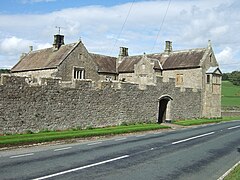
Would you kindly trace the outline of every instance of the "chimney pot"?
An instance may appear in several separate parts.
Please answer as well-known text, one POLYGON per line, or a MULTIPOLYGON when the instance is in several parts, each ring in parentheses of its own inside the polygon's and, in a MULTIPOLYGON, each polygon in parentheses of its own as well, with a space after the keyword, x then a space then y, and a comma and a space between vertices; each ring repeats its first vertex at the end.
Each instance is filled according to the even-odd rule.
POLYGON ((62 45, 64 45, 64 35, 57 34, 55 35, 54 36, 54 40, 53 47, 56 49, 54 50, 58 50, 61 46, 62 45))
POLYGON ((170 41, 166 41, 165 44, 165 53, 169 53, 172 52, 172 42, 170 41))
POLYGON ((128 56, 128 48, 124 47, 120 47, 119 57, 123 57, 128 56))
POLYGON ((33 50, 33 46, 29 46, 29 52, 32 52, 33 50))
POLYGON ((212 40, 208 40, 208 48, 210 48, 212 46, 211 41, 212 40))

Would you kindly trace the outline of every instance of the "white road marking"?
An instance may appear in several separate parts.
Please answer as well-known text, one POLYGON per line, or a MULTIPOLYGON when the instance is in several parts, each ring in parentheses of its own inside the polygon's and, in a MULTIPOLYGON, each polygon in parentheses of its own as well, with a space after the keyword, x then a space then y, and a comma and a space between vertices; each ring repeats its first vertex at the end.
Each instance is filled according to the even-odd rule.
POLYGON ((235 169, 236 166, 240 165, 240 161, 238 162, 231 168, 225 173, 220 177, 216 180, 222 180, 234 169, 235 169))
POLYGON ((33 153, 28 153, 30 154, 25 154, 12 156, 9 158, 16 158, 30 156, 35 154, 33 153))
POLYGON ((50 178, 55 177, 61 175, 62 175, 73 172, 81 170, 92 167, 104 164, 115 161, 126 158, 130 157, 128 156, 130 155, 126 155, 122 156, 115 158, 103 161, 97 163, 91 164, 84 166, 68 170, 53 174, 41 177, 34 179, 32 180, 41 180, 50 178))
POLYGON ((216 132, 211 132, 209 133, 208 133, 196 136, 181 140, 177 141, 172 143, 172 145, 184 142, 198 138, 199 138, 210 135, 215 133, 216 132))
POLYGON ((73 147, 65 147, 63 148, 56 149, 53 151, 60 151, 70 149, 73 147))
POLYGON ((128 138, 120 138, 118 139, 113 140, 115 141, 119 141, 127 139, 128 138))
POLYGON ((87 145, 91 146, 92 145, 101 144, 102 142, 100 140, 99 142, 95 142, 87 144, 87 145))
POLYGON ((134 136, 137 137, 143 137, 147 135, 145 134, 141 135, 134 136))
POLYGON ((229 130, 237 128, 239 128, 240 126, 239 124, 238 126, 236 126, 228 128, 229 130))
POLYGON ((163 132, 156 132, 153 134, 161 134, 163 132))

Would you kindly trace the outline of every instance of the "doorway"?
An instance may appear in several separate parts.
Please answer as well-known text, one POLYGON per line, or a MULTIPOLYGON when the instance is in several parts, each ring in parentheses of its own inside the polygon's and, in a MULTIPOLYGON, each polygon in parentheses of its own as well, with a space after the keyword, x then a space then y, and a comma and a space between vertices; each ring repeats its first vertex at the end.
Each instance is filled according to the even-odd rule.
POLYGON ((171 101, 173 100, 170 96, 166 95, 162 96, 161 96, 159 100, 158 118, 158 123, 162 123, 166 121, 166 120, 170 120, 170 115, 171 101))

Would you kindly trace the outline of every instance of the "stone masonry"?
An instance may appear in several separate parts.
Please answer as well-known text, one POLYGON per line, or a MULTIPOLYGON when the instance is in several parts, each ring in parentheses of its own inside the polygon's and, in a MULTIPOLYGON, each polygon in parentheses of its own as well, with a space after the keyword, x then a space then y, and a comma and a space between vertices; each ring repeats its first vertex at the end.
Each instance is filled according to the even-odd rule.
POLYGON ((171 119, 200 118, 202 113, 201 104, 201 90, 192 89, 188 88, 182 89, 175 87, 175 80, 170 78, 168 82, 163 82, 161 77, 157 77, 157 81, 156 85, 148 85, 144 90, 140 89, 138 84, 119 82, 98 82, 101 84, 96 84, 89 80, 75 80, 67 83, 55 78, 42 78, 39 83, 32 82, 30 78, 6 75, 2 75, 0 89, 0 134, 9 133, 21 133, 30 130, 36 132, 46 129, 51 130, 62 130, 77 127, 83 128, 88 126, 99 127, 111 125, 117 125, 123 122, 156 122, 159 111, 159 97, 167 95, 173 99, 171 103, 171 119))

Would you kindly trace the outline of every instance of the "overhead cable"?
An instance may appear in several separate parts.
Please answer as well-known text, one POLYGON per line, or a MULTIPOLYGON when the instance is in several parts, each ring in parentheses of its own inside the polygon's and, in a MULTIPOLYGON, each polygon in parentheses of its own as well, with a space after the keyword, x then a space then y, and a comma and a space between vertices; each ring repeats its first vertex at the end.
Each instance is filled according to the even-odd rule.
POLYGON ((111 50, 110 54, 111 54, 117 43, 122 33, 126 23, 129 17, 131 11, 134 3, 136 1, 134 0, 133 0, 130 7, 126 17, 120 31, 116 39, 112 49, 111 50))
POLYGON ((157 43, 159 36, 159 35, 161 31, 166 17, 171 3, 171 0, 169 0, 168 5, 163 18, 160 26, 158 32, 153 46, 152 51, 152 53, 157 43))

